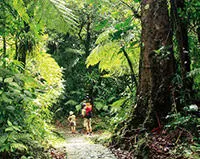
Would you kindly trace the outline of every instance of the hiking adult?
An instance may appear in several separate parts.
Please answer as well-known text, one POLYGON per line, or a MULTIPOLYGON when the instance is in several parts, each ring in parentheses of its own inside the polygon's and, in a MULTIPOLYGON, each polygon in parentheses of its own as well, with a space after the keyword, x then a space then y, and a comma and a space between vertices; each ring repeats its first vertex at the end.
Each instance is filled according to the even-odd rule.
POLYGON ((82 115, 84 119, 84 124, 83 124, 86 129, 87 134, 90 135, 92 134, 92 129, 91 122, 92 118, 91 120, 92 116, 92 106, 90 102, 89 101, 83 104, 82 112, 82 115))

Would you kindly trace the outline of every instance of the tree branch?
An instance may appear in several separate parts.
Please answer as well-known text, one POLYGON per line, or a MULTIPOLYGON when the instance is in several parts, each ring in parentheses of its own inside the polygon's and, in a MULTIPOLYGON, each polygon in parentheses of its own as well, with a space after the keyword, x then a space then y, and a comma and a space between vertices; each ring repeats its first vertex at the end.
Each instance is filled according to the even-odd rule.
POLYGON ((123 50, 124 56, 125 56, 127 60, 131 71, 131 75, 132 83, 135 83, 135 86, 138 87, 137 79, 136 79, 134 71, 131 60, 130 59, 124 47, 122 47, 122 52, 123 50))
POLYGON ((141 17, 141 15, 139 15, 137 10, 134 10, 136 9, 132 6, 131 6, 127 3, 122 0, 120 0, 120 2, 127 6, 129 8, 130 8, 133 13, 133 16, 136 18, 140 19, 141 17))
POLYGON ((80 29, 78 33, 79 38, 82 42, 83 40, 83 39, 81 35, 81 33, 83 29, 84 23, 81 23, 80 28, 79 26, 80 29))

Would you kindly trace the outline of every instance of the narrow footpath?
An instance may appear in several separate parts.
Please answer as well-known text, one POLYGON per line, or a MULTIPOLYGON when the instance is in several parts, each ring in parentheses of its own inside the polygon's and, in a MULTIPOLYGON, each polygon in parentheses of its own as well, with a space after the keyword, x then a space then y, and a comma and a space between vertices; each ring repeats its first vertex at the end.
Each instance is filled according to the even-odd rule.
POLYGON ((116 159, 116 158, 111 152, 109 149, 99 144, 95 144, 91 142, 91 141, 88 137, 84 136, 76 136, 68 138, 66 143, 67 159, 116 159))
POLYGON ((78 134, 71 134, 70 130, 63 130, 62 134, 66 141, 60 144, 55 147, 58 150, 63 151, 67 153, 66 159, 117 159, 113 153, 106 147, 100 144, 97 144, 93 143, 89 136, 88 136, 84 134, 76 133, 78 134))

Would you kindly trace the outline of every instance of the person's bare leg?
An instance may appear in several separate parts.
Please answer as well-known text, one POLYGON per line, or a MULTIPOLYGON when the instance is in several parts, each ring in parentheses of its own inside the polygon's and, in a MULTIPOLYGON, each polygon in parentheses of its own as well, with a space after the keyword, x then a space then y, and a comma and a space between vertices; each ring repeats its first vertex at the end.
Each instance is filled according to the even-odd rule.
POLYGON ((76 127, 74 125, 73 129, 73 133, 77 132, 76 131, 76 127))
POLYGON ((91 121, 91 117, 88 122, 89 128, 89 133, 92 134, 92 130, 91 121))
POLYGON ((89 118, 87 121, 87 126, 86 131, 87 129, 87 134, 91 133, 90 132, 90 128, 89 125, 90 127, 89 122, 89 118))
POLYGON ((71 127, 71 133, 73 133, 73 127, 71 127))

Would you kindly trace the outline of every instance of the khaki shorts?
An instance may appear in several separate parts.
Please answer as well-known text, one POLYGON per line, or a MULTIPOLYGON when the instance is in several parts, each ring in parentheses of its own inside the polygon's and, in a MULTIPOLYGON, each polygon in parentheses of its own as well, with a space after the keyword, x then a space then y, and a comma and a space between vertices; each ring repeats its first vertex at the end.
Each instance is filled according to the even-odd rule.
POLYGON ((91 118, 87 119, 89 118, 84 118, 84 122, 83 126, 87 129, 91 129, 91 118))

